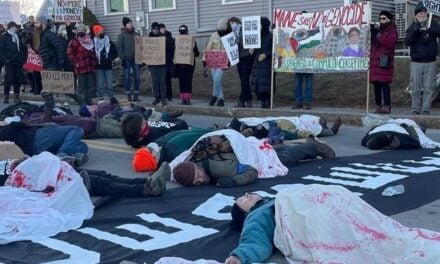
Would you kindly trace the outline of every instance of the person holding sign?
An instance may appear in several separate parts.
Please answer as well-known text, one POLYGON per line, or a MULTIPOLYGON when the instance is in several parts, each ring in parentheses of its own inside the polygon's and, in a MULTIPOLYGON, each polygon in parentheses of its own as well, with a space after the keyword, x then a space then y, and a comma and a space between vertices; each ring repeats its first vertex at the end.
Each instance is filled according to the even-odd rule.
MULTIPOLYGON (((230 33, 232 30, 228 21, 228 19, 220 19, 217 26, 217 31, 212 34, 208 43, 205 49, 205 52, 203 56, 203 65, 206 70, 207 64, 205 60, 206 56, 206 51, 211 50, 224 51, 225 49, 220 38, 230 33)), ((213 68, 211 70, 213 85, 213 90, 211 99, 208 106, 213 106, 217 101, 217 106, 224 106, 224 99, 223 88, 221 82, 223 75, 223 68, 213 68)))
MULTIPOLYGON (((197 46, 197 42, 194 40, 194 46, 192 50, 193 56, 194 58, 192 64, 182 64, 176 63, 175 66, 176 70, 176 74, 179 80, 179 88, 181 100, 181 105, 191 105, 192 89, 192 84, 193 76, 195 65, 195 57, 198 57, 200 54, 197 46)), ((181 25, 179 28, 180 35, 187 36, 188 34, 188 27, 185 25, 181 25)), ((178 42, 177 44, 178 38, 176 38, 176 54, 179 49, 177 48, 178 42)))
POLYGON ((380 22, 380 27, 377 29, 375 25, 371 25, 370 32, 371 30, 371 44, 370 67, 370 82, 372 82, 374 86, 376 108, 375 113, 389 114, 391 111, 390 84, 392 82, 394 69, 394 53, 398 38, 396 24, 392 22, 393 16, 389 11, 381 11, 379 16, 380 22), (383 96, 383 107, 382 104, 382 94, 383 96))
POLYGON ((78 81, 78 92, 81 97, 83 97, 86 104, 92 104, 93 91, 92 91, 95 86, 94 79, 95 68, 97 63, 97 60, 95 54, 94 45, 93 41, 90 36, 86 34, 86 26, 80 22, 76 27, 77 31, 77 37, 72 40, 69 45, 67 50, 68 60, 72 63, 74 67, 74 71, 77 77, 78 81))
POLYGON ((270 28, 271 24, 269 19, 265 17, 261 17, 261 41, 262 41, 260 49, 250 50, 250 53, 254 55, 251 77, 251 87, 257 95, 257 99, 261 101, 261 108, 271 108, 271 76, 272 40, 272 33, 270 32, 270 28))
POLYGON ((18 26, 15 22, 11 22, 7 24, 7 29, 6 33, 0 36, 0 60, 5 66, 5 73, 4 96, 4 103, 9 103, 9 95, 11 86, 15 87, 14 88, 14 103, 20 102, 19 94, 20 92, 20 85, 22 69, 23 64, 26 62, 27 56, 27 50, 25 46, 19 37, 17 33, 18 26))
POLYGON ((140 102, 139 96, 140 74, 139 65, 135 63, 135 38, 138 34, 136 32, 131 20, 127 17, 124 17, 122 21, 123 27, 119 35, 117 45, 118 50, 118 54, 121 60, 122 66, 124 70, 124 88, 127 95, 128 101, 140 102), (131 91, 130 78, 130 73, 131 69, 133 72, 134 84, 133 91, 131 91))
POLYGON ((428 21, 427 10, 421 1, 415 8, 415 18, 412 24, 406 31, 406 44, 410 46, 410 55, 411 59, 410 70, 410 79, 412 80, 411 91, 411 97, 412 101, 411 108, 412 114, 418 115, 422 109, 422 115, 429 115, 430 113, 433 92, 433 88, 436 72, 436 58, 438 50, 437 39, 440 35, 440 27, 437 21, 433 21, 429 26, 428 21))

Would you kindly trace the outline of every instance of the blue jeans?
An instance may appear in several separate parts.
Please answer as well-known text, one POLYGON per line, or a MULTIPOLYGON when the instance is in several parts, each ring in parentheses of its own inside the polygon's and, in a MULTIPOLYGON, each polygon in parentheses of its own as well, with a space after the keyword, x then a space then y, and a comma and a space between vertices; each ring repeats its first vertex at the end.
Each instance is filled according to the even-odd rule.
POLYGON ((61 153, 65 153, 69 155, 76 153, 84 153, 84 154, 88 152, 88 147, 85 143, 80 140, 84 137, 84 132, 82 128, 75 126, 49 126, 37 129, 34 139, 33 148, 33 154, 38 154, 44 151, 48 151, 55 154, 61 153))
POLYGON ((105 94, 107 95, 109 99, 114 96, 113 95, 113 71, 111 70, 103 70, 97 69, 96 72, 96 76, 98 95, 99 98, 104 98, 105 94))
POLYGON ((295 73, 295 102, 298 103, 302 103, 304 102, 311 103, 313 99, 313 74, 311 73, 295 73), (305 84, 304 91, 302 85, 304 80, 305 84))
POLYGON ((223 69, 212 69, 211 71, 213 83, 213 96, 218 98, 219 99, 224 99, 223 90, 221 82, 223 74, 223 69))
POLYGON ((130 70, 133 69, 134 83, 134 93, 139 93, 140 78, 140 74, 139 65, 134 62, 136 61, 132 60, 127 60, 126 62, 127 66, 124 70, 124 88, 126 93, 129 94, 131 91, 131 87, 130 89, 131 84, 130 79, 130 70))

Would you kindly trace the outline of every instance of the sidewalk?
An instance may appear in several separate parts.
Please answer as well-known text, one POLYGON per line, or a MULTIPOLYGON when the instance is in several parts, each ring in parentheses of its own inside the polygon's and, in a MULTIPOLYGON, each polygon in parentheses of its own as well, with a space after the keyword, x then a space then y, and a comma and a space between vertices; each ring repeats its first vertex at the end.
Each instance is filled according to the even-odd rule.
MULTIPOLYGON (((235 102, 226 102, 224 107, 220 107, 214 106, 210 107, 207 100, 195 99, 191 100, 192 106, 180 105, 180 99, 175 98, 165 106, 158 105, 154 107, 160 111, 173 111, 179 109, 183 109, 185 114, 206 115, 211 116, 234 117, 257 117, 280 116, 295 116, 303 114, 308 114, 320 116, 325 118, 329 121, 333 121, 336 117, 340 116, 345 124, 355 125, 360 126, 362 117, 366 115, 366 110, 358 108, 341 108, 321 107, 317 106, 310 110, 294 110, 289 107, 277 107, 273 109, 249 108, 234 108, 235 102)), ((392 115, 386 115, 395 118, 409 118, 418 121, 422 119, 426 121, 429 128, 440 128, 440 109, 432 109, 430 116, 415 116, 411 115, 409 107, 405 108, 401 107, 392 109, 392 115)), ((21 99, 27 101, 42 101, 42 96, 25 93, 20 95, 21 99)), ((62 94, 54 95, 55 102, 68 102, 71 104, 75 104, 71 99, 66 97, 62 94)), ((155 99, 152 97, 140 96, 141 101, 139 105, 151 107, 151 102, 155 99)), ((124 94, 120 94, 115 96, 120 102, 122 106, 128 103, 124 94)), ((374 112, 374 106, 371 107, 370 112, 374 112)), ((259 106, 259 102, 255 102, 255 106, 259 106)))

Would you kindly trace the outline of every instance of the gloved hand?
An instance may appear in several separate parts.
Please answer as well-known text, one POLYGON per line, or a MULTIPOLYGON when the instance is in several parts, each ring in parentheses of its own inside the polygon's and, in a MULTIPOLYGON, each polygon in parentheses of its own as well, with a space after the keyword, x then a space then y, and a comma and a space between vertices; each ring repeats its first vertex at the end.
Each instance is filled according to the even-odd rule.
POLYGON ((255 49, 249 49, 249 54, 253 55, 255 53, 255 49))
POLYGON ((266 59, 267 58, 265 53, 263 53, 259 55, 258 59, 260 62, 266 59))
POLYGON ((219 178, 216 185, 219 187, 225 187, 225 188, 237 186, 238 184, 236 180, 231 177, 223 177, 219 178))
POLYGON ((378 28, 373 24, 370 26, 370 31, 372 36, 374 36, 378 34, 379 32, 378 28))

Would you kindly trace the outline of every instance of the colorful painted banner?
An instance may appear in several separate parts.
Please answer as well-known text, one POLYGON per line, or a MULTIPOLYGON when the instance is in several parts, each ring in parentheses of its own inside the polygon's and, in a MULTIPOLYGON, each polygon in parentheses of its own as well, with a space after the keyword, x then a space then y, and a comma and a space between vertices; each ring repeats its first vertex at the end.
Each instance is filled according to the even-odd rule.
POLYGON ((0 1, 0 24, 2 24, 6 26, 8 23, 12 21, 18 23, 16 24, 21 24, 20 15, 20 3, 17 1, 10 1, 4 2, 6 1, 0 1))
POLYGON ((428 11, 429 12, 438 15, 440 15, 440 0, 424 0, 423 3, 426 8, 428 11))
POLYGON ((83 1, 81 0, 55 0, 55 4, 54 11, 55 22, 82 22, 83 20, 83 1))
POLYGON ((367 71, 369 67, 370 33, 371 13, 371 6, 370 2, 356 3, 358 4, 347 5, 332 9, 313 13, 303 13, 278 9, 274 9, 274 20, 275 24, 274 35, 274 42, 273 69, 277 72, 299 72, 314 73, 337 72, 356 72, 367 71))
POLYGON ((205 60, 208 69, 227 69, 228 67, 228 57, 225 50, 206 50, 205 53, 205 60))
POLYGON ((260 24, 261 17, 259 16, 248 16, 246 17, 242 17, 242 33, 243 41, 242 39, 243 47, 246 49, 259 49, 261 46, 261 22, 260 24))
POLYGON ((33 49, 29 47, 28 50, 28 55, 26 63, 23 65, 23 69, 33 71, 42 71, 43 69, 43 63, 41 58, 33 49))
POLYGON ((221 38, 222 42, 227 54, 228 58, 230 62, 231 66, 233 66, 239 63, 239 51, 235 36, 233 32, 230 33, 222 37, 221 38))

